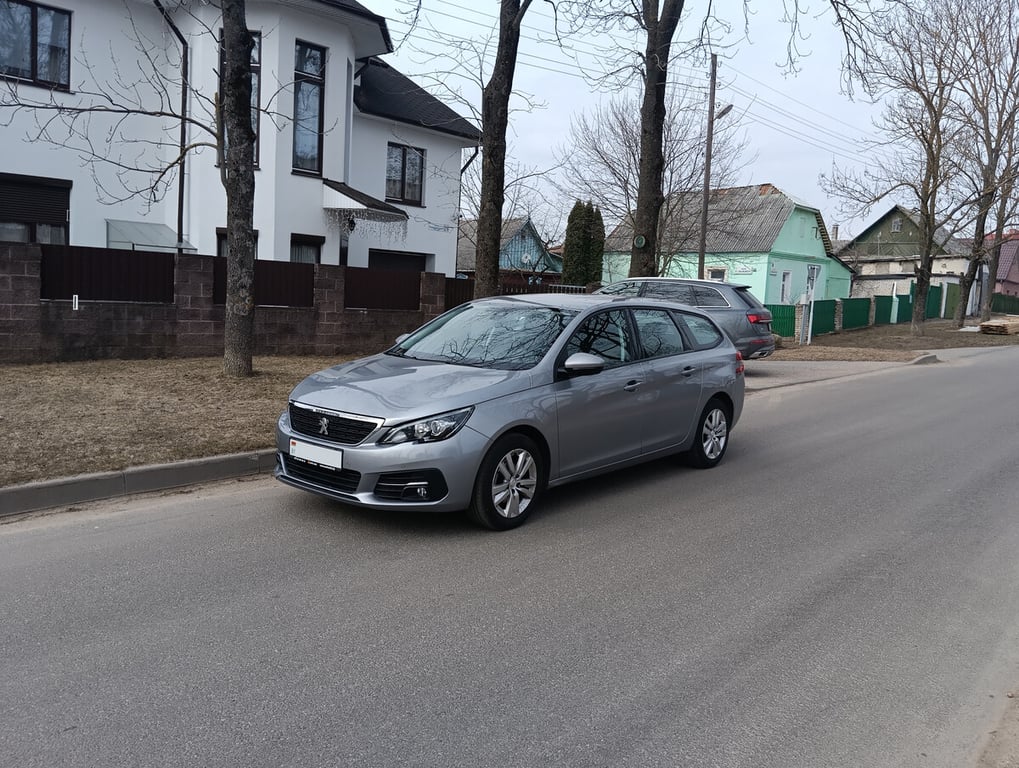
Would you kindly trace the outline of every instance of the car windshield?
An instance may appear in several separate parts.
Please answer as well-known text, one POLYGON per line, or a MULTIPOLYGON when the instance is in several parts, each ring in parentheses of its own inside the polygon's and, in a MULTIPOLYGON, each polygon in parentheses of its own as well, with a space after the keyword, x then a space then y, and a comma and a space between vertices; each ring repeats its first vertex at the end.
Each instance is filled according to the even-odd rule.
POLYGON ((480 302, 465 305, 424 326, 391 349, 386 353, 415 359, 505 370, 524 370, 532 367, 540 361, 576 313, 549 307, 520 303, 480 302))

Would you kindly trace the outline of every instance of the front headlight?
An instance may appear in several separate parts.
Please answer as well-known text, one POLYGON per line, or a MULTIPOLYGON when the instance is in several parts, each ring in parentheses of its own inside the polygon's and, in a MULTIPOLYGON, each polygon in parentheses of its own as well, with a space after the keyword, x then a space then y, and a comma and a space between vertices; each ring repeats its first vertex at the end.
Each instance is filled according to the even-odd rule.
POLYGON ((380 444, 399 444, 409 442, 432 442, 447 439, 456 433, 466 422, 473 411, 473 407, 467 408, 430 417, 396 427, 388 431, 380 440, 380 444))

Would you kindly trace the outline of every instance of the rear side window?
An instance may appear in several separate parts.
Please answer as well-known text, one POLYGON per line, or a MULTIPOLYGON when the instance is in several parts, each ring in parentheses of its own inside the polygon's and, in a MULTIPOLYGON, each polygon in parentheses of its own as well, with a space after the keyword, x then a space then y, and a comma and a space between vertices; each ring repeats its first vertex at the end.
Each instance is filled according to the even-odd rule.
POLYGON ((599 289, 596 293, 609 295, 628 296, 638 296, 641 284, 633 281, 624 281, 622 282, 614 283, 599 289))
POLYGON ((636 323, 645 357, 652 358, 662 357, 677 354, 685 351, 682 335, 669 312, 664 310, 648 309, 636 309, 633 314, 636 323))
POLYGON ((683 313, 678 316, 683 321, 694 344, 697 349, 705 349, 717 346, 723 340, 723 335, 711 321, 703 317, 683 313))
POLYGON ((645 285, 644 297, 668 300, 686 304, 695 305, 696 303, 691 286, 681 283, 658 283, 650 282, 645 285))
POLYGON ((705 286, 694 286, 694 295, 696 299, 696 305, 703 307, 728 307, 728 303, 719 291, 713 288, 705 286))
POLYGON ((749 308, 756 309, 765 306, 746 288, 737 288, 734 292, 743 303, 749 308))

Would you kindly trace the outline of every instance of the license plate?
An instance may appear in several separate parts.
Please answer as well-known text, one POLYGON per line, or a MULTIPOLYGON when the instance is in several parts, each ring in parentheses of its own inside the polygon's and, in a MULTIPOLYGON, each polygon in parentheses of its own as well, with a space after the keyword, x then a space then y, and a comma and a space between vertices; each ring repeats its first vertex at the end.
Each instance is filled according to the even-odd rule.
POLYGON ((290 439, 290 455, 296 458, 311 462, 320 466, 336 469, 342 469, 342 451, 310 444, 290 439))

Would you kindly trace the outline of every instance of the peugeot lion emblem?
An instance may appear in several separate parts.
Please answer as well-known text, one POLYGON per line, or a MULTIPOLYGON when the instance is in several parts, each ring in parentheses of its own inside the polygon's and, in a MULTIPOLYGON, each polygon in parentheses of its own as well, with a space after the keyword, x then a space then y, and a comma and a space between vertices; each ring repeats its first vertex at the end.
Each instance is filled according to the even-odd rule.
POLYGON ((319 434, 328 435, 328 431, 329 421, 327 417, 324 416, 319 419, 319 434))

